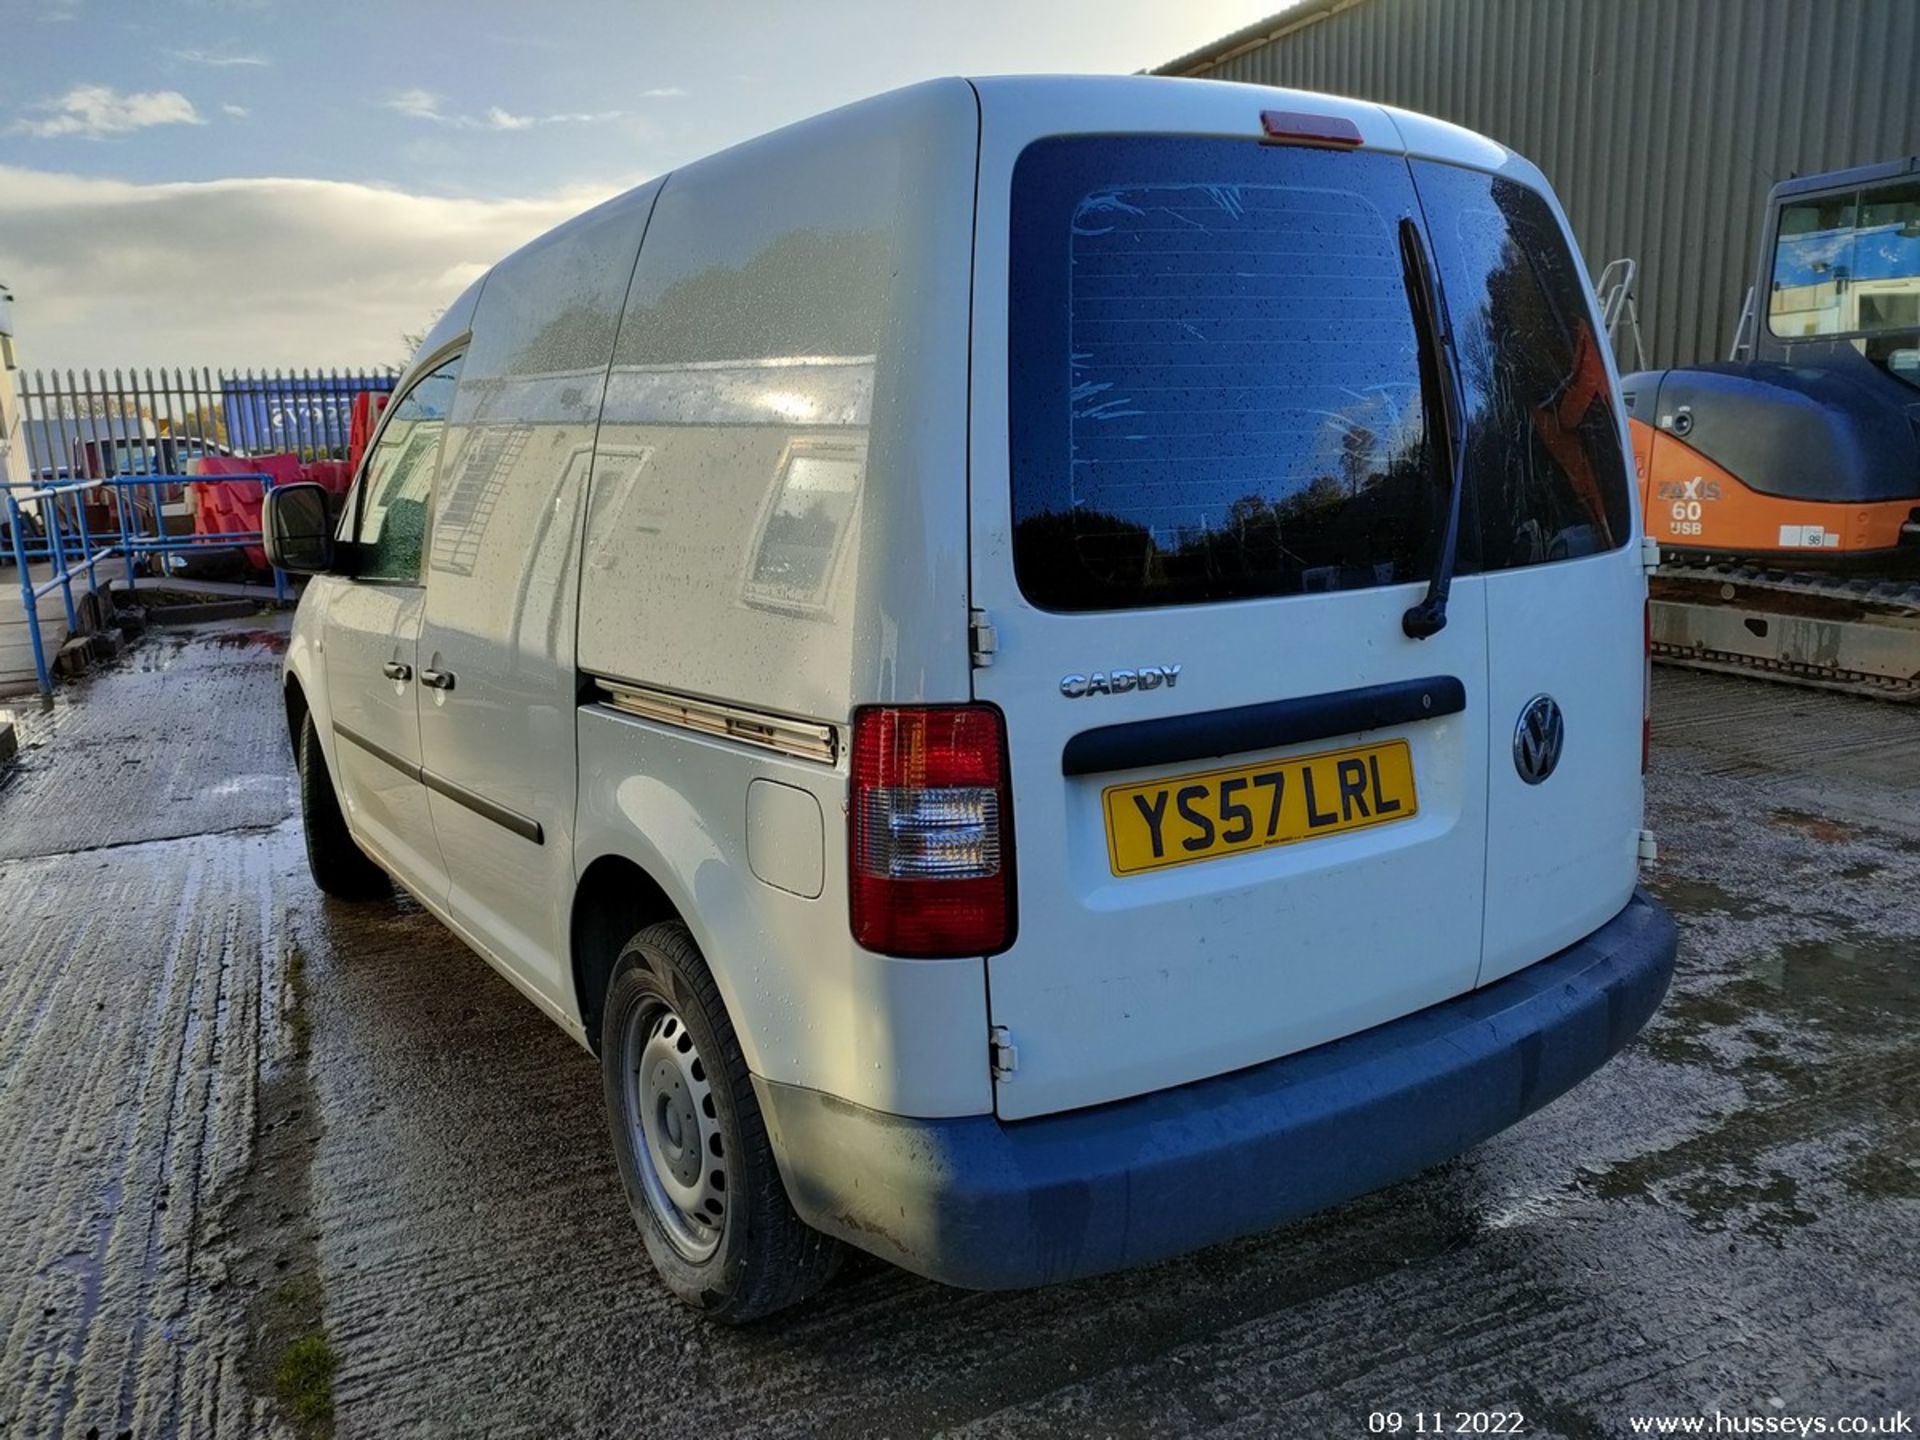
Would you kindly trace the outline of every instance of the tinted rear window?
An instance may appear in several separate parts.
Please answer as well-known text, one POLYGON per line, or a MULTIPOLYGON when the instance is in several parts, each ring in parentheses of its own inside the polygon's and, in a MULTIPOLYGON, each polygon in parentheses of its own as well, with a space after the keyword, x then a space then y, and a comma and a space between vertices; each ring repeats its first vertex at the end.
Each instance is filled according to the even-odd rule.
POLYGON ((1500 176, 1417 160, 1413 168, 1453 326, 1466 401, 1470 516, 1478 520, 1463 536, 1462 568, 1492 570, 1544 563, 1615 549, 1629 536, 1629 480, 1602 338, 1592 328, 1581 271, 1548 204, 1537 192, 1500 176))
POLYGON ((1166 137, 1076 137, 1038 142, 1023 152, 1014 174, 1009 368, 1016 579, 1032 602, 1057 611, 1127 608, 1377 586, 1427 579, 1444 514, 1445 490, 1429 461, 1417 341, 1402 274, 1396 223, 1424 209, 1456 333, 1469 409, 1470 468, 1459 568, 1501 568, 1605 550, 1626 540, 1627 484, 1603 355, 1588 325, 1584 284, 1550 211, 1537 194, 1494 176, 1390 156, 1166 137))
POLYGON ((1425 575, 1442 502, 1426 461, 1417 342, 1402 279, 1395 224, 1415 203, 1404 160, 1226 140, 1088 137, 1040 141, 1022 153, 1013 180, 1010 388, 1016 576, 1035 604, 1065 610, 1135 607, 1379 585, 1425 575))

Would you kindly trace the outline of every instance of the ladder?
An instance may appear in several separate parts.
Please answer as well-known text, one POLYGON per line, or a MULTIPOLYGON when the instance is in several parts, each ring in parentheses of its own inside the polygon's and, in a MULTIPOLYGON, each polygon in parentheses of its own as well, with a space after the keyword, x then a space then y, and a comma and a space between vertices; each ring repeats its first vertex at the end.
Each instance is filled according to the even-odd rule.
POLYGON ((1750 285, 1746 292, 1733 340, 1727 357, 1730 362, 1751 357, 1753 346, 1753 328, 1756 322, 1755 305, 1755 289, 1750 285))
POLYGON ((1643 370, 1649 368, 1637 311, 1635 284, 1637 277, 1637 262, 1629 257, 1620 257, 1608 263, 1602 270, 1595 286, 1599 298, 1603 323, 1617 363, 1621 369, 1643 370), (1624 328, 1630 339, 1634 364, 1628 368, 1621 347, 1621 332, 1624 328))
POLYGON ((471 576, 478 558, 480 546, 495 507, 532 431, 530 425, 479 427, 468 436, 459 469, 447 487, 447 495, 434 519, 431 568, 471 576))

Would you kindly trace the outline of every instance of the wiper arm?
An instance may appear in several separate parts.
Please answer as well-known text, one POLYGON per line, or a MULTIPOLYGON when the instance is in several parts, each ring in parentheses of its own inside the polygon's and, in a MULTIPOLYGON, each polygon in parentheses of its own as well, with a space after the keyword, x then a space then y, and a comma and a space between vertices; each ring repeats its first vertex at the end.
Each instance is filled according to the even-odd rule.
POLYGON ((1400 220, 1399 233, 1404 282, 1418 339, 1422 387, 1427 413, 1434 418, 1435 463, 1444 455, 1447 468, 1448 502, 1443 534, 1426 594, 1420 602, 1403 612, 1402 629, 1409 638, 1427 639, 1445 627, 1450 590, 1457 559, 1459 523, 1465 476, 1464 402, 1445 303, 1424 238, 1415 220, 1409 215, 1400 220))

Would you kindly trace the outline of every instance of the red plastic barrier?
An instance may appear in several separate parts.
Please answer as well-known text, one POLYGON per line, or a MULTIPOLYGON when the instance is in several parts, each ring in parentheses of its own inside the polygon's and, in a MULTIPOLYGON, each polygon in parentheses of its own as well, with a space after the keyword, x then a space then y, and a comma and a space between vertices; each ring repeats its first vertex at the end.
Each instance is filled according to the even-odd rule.
POLYGON ((363 391, 356 394, 351 405, 348 465, 350 470, 357 470, 377 423, 390 397, 384 392, 363 391))
MULTIPOLYGON (((263 485, 257 480, 208 481, 203 479, 188 485, 193 495, 194 533, 211 536, 260 531, 263 485)), ((258 456, 203 456, 194 462, 195 471, 202 476, 264 473, 272 476, 275 484, 293 483, 305 478, 299 458, 291 454, 258 456)), ((245 547, 249 564, 258 571, 268 568, 264 550, 257 545, 245 547)))
POLYGON ((311 462, 302 467, 301 479, 321 484, 334 498, 343 497, 351 483, 353 468, 350 462, 323 460, 311 462))
MULTIPOLYGON (((254 479, 224 481, 202 478, 187 485, 193 508, 195 534, 211 536, 260 531, 261 525, 262 484, 254 479)), ((353 470, 349 462, 324 460, 302 464, 296 455, 203 456, 193 462, 195 473, 203 478, 225 474, 272 475, 275 486, 298 482, 320 483, 335 499, 344 496, 351 483, 353 470)), ((259 570, 267 569, 266 553, 258 546, 248 546, 245 551, 250 565, 259 570)))

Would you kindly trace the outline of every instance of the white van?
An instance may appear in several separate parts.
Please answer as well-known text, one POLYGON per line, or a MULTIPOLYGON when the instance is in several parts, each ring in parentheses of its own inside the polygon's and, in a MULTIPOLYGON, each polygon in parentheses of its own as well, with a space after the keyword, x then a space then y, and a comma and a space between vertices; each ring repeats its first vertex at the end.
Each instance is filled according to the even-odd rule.
POLYGON ((274 490, 265 521, 279 564, 309 573, 284 673, 314 878, 332 896, 375 897, 396 880, 602 1062, 613 1143, 650 1256, 676 1294, 728 1321, 763 1315, 817 1289, 848 1242, 936 1280, 984 1289, 1059 1281, 1168 1256, 1298 1216, 1447 1158, 1558 1096, 1624 1046, 1660 1002, 1676 950, 1672 922, 1641 893, 1646 584, 1615 371, 1567 224, 1539 172, 1500 145, 1433 120, 1350 100, 1204 81, 1118 77, 938 80, 845 108, 691 164, 599 207, 502 261, 448 310, 401 384, 335 531, 312 487, 274 490))

